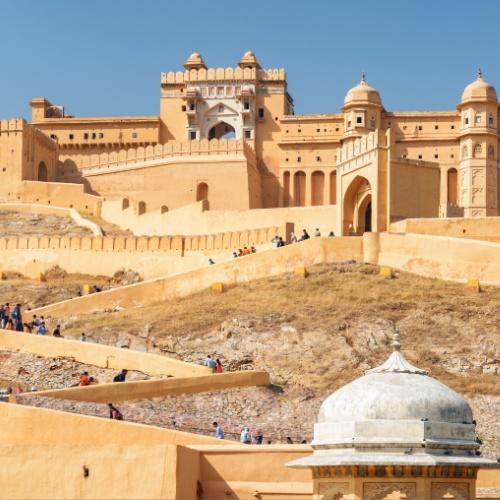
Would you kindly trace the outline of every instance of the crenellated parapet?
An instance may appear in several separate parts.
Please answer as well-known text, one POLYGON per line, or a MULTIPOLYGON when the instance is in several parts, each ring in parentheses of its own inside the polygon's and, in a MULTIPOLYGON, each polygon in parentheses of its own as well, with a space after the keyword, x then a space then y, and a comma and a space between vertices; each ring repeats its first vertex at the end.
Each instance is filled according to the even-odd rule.
POLYGON ((174 85, 198 82, 227 81, 286 81, 286 72, 283 68, 275 69, 241 68, 240 67, 234 68, 230 67, 224 68, 221 67, 217 68, 203 68, 174 72, 165 72, 161 73, 161 85, 174 85))
POLYGON ((166 160, 174 158, 195 160, 204 157, 225 157, 241 155, 248 159, 251 164, 255 165, 255 151, 251 144, 244 140, 228 139, 230 140, 202 139, 201 140, 179 141, 173 141, 163 144, 151 145, 144 147, 132 148, 92 155, 73 155, 71 159, 65 160, 60 166, 60 175, 67 173, 75 173, 75 169, 84 170, 88 173, 92 170, 107 170, 123 166, 158 160, 166 160))

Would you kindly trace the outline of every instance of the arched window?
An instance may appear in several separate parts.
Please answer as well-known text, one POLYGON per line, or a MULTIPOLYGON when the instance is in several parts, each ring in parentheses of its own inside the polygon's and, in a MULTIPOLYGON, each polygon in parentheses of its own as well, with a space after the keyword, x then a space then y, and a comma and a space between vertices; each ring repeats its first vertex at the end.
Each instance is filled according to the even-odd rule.
POLYGON ((466 145, 465 144, 462 148, 462 159, 467 159, 468 157, 468 149, 466 145))
POLYGON ((126 198, 125 197, 122 201, 122 210, 128 209, 130 205, 130 203, 128 199, 126 198))
POLYGON ((164 205, 162 207, 161 205, 160 213, 162 214, 168 212, 168 207, 164 205))
POLYGON ((475 124, 477 125, 481 124, 481 115, 480 113, 476 113, 475 116, 475 124))
POLYGON ((146 203, 144 201, 140 201, 138 204, 138 215, 141 215, 145 213, 146 211, 146 203))
POLYGON ((494 159, 495 155, 495 149, 493 145, 489 145, 488 148, 488 158, 490 159, 494 159))
POLYGON ((450 168, 447 172, 447 199, 448 203, 453 205, 457 205, 458 178, 457 171, 455 168, 450 168))
POLYGON ((209 188, 207 183, 203 182, 202 182, 198 184, 197 188, 196 201, 208 200, 208 192, 209 188))
POLYGON ((37 180, 40 181, 47 182, 48 180, 48 171, 46 165, 43 161, 41 161, 38 166, 37 180))
POLYGON ((312 205, 323 205, 324 201, 324 173, 321 171, 316 171, 312 173, 311 180, 311 187, 312 191, 311 193, 312 197, 311 202, 312 205))
POLYGON ((478 143, 474 145, 473 152, 473 158, 478 158, 480 157, 482 153, 482 149, 481 144, 478 143))
POLYGON ((492 113, 490 113, 488 118, 488 122, 489 126, 494 126, 494 117, 492 113))
POLYGON ((306 174, 302 171, 297 171, 294 176, 294 206, 298 207, 301 206, 305 206, 306 182, 306 174))

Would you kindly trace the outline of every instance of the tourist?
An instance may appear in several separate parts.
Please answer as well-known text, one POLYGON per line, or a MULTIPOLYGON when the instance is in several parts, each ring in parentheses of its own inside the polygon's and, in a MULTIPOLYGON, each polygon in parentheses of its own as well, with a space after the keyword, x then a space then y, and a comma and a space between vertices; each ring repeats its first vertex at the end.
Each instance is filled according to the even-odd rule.
POLYGON ((21 309, 21 305, 17 303, 12 312, 12 318, 14 321, 23 319, 22 318, 21 309))
POLYGON ((121 412, 115 407, 110 403, 108 403, 109 411, 109 417, 110 419, 119 420, 123 420, 123 416, 121 412))
POLYGON ((60 325, 58 324, 54 330, 52 335, 55 337, 62 337, 61 333, 60 332, 60 325))
POLYGON ((297 243, 298 241, 298 239, 294 232, 291 232, 290 235, 290 243, 297 243))
POLYGON ((277 248, 278 246, 279 239, 277 235, 275 235, 275 236, 271 241, 277 248))
POLYGON ((47 330, 45 324, 45 322, 41 322, 37 329, 37 335, 39 335, 43 336, 46 334, 47 330))
POLYGON ((86 342, 87 341, 87 337, 85 333, 81 333, 79 340, 83 342, 86 342))
POLYGON ((286 439, 286 443, 289 444, 293 444, 293 442, 291 438, 292 437, 287 437, 286 439))
POLYGON ((286 246, 285 245, 285 243, 282 237, 279 237, 278 240, 277 245, 276 245, 278 248, 286 246))
POLYGON ((243 253, 245 255, 249 255, 251 253, 247 246, 244 246, 243 253))
POLYGON ((216 439, 224 439, 225 436, 224 435, 223 429, 221 427, 217 422, 213 422, 213 424, 212 424, 215 430, 215 432, 214 434, 216 439))
POLYGON ((23 332, 24 330, 24 326, 21 319, 19 318, 15 320, 15 330, 19 332, 23 332))
POLYGON ((14 331, 15 329, 14 321, 11 317, 8 321, 6 328, 8 330, 14 331))
POLYGON ((263 438, 264 436, 262 430, 257 428, 258 429, 252 429, 251 433, 252 439, 252 443, 257 445, 261 445, 263 442, 263 438))
POLYGON ((214 265, 215 263, 215 261, 211 258, 209 258, 209 265, 214 265))
POLYGON ((319 237, 321 236, 321 232, 320 232, 319 228, 316 228, 314 235, 315 237, 319 237))
POLYGON ((254 244, 252 244, 251 249, 251 253, 256 253, 257 251, 257 250, 254 244))
POLYGON ((233 260, 235 258, 238 258, 238 255, 236 251, 233 251, 232 256, 233 260))
POLYGON ((29 323, 24 323, 24 332, 26 333, 30 333, 31 335, 33 327, 31 322, 27 322, 29 323))
POLYGON ((9 303, 7 303, 2 307, 3 312, 2 327, 5 328, 6 328, 10 318, 10 308, 9 303))
POLYGON ((310 238, 310 236, 306 230, 307 229, 303 229, 303 231, 302 235, 300 239, 300 241, 304 241, 310 238))
POLYGON ((335 235, 334 231, 330 231, 329 235, 327 236, 331 237, 335 237, 335 235))
POLYGON ((238 257, 244 256, 243 255, 243 251, 244 250, 240 249, 238 251, 238 257))
POLYGON ((240 437, 240 442, 243 444, 251 444, 252 442, 252 440, 250 431, 249 427, 244 427, 241 432, 240 437))
POLYGON ((81 386, 86 386, 90 385, 90 379, 87 371, 80 375, 79 384, 81 386))
POLYGON ((4 311, 4 304, 2 304, 0 308, 0 327, 4 328, 3 327, 4 311))
POLYGON ((216 373, 223 373, 224 369, 223 370, 223 366, 219 359, 216 359, 216 363, 215 370, 216 373))
POLYGON ((211 371, 214 372, 216 368, 216 361, 210 356, 212 355, 207 355, 207 356, 204 362, 204 365, 209 368, 213 370, 211 371))
POLYGON ((123 369, 113 378, 113 382, 125 382, 128 371, 127 369, 123 369))

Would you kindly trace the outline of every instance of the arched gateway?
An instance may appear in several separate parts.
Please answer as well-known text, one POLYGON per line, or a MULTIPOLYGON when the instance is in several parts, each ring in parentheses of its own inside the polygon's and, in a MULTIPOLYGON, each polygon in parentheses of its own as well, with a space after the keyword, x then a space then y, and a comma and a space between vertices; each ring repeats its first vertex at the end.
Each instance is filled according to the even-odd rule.
POLYGON ((371 231, 373 226, 372 222, 373 218, 372 207, 372 191, 370 183, 364 176, 357 176, 350 184, 345 193, 343 200, 343 221, 342 219, 343 234, 348 235, 361 235, 365 232, 371 231))

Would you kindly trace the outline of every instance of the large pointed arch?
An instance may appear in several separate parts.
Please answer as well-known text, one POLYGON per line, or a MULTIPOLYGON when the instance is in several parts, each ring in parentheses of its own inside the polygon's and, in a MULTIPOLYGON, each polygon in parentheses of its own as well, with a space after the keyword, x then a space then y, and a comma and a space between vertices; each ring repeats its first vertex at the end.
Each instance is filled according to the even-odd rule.
POLYGON ((361 235, 366 231, 371 231, 373 226, 373 220, 374 214, 371 209, 372 207, 372 191, 370 181, 365 177, 361 176, 357 176, 352 180, 344 195, 342 216, 342 222, 343 234, 348 235, 361 235))

